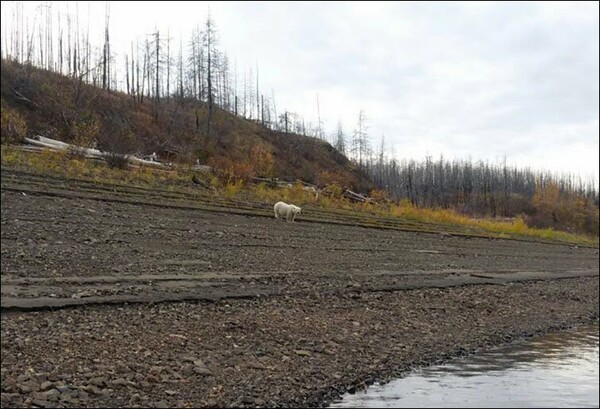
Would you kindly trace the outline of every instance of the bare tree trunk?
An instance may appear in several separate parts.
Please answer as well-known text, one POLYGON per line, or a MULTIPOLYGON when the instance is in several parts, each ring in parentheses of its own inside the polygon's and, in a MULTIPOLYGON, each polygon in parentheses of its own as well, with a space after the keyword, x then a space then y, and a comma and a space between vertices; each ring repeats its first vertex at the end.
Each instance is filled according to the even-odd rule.
POLYGON ((87 21, 88 21, 86 37, 86 43, 85 66, 85 80, 89 82, 89 74, 91 70, 90 67, 91 56, 90 43, 90 5, 88 2, 88 16, 87 21))
POLYGON ((199 50, 197 68, 198 66, 198 94, 197 98, 200 102, 205 100, 205 87, 204 82, 205 84, 204 63, 204 53, 202 43, 199 42, 199 50))
MULTIPOLYGON (((276 106, 274 94, 274 91, 272 87, 272 94, 273 106, 274 112, 275 122, 278 122, 278 118, 276 106)), ((280 129, 278 125, 276 129, 280 129)))
POLYGON ((237 59, 235 59, 234 62, 234 83, 233 92, 235 105, 234 109, 235 111, 235 115, 238 116, 238 90, 237 85, 238 87, 237 70, 237 59))
POLYGON ((251 65, 248 72, 248 117, 249 119, 253 119, 254 109, 255 104, 254 106, 253 83, 252 85, 253 77, 253 71, 251 65))
POLYGON ((320 111, 319 98, 317 93, 317 108, 318 122, 318 126, 317 130, 319 139, 323 139, 321 124, 320 113, 320 111))
POLYGON ((126 80, 126 84, 127 94, 130 95, 131 95, 130 89, 129 70, 129 66, 128 57, 129 56, 125 55, 125 64, 126 80))
POLYGON ((44 56, 43 43, 42 26, 40 23, 39 32, 39 37, 40 51, 40 55, 39 66, 43 68, 44 68, 44 56))
POLYGON ((74 72, 77 77, 81 71, 82 73, 81 61, 80 63, 81 58, 80 43, 80 37, 79 16, 78 5, 76 2, 76 26, 75 39, 74 62, 73 60, 74 68, 74 72))
POLYGON ((74 63, 72 66, 72 47, 73 45, 71 41, 71 19, 70 15, 67 15, 67 40, 68 44, 67 59, 68 71, 68 75, 72 75, 73 73, 74 63))
POLYGON ((156 48, 156 68, 155 77, 156 75, 155 82, 155 108, 154 117, 155 121, 158 121, 158 117, 160 101, 160 89, 159 85, 160 71, 159 65, 160 57, 160 40, 159 31, 157 30, 155 34, 156 48))
POLYGON ((259 120, 261 118, 260 114, 259 95, 259 74, 258 65, 256 65, 256 98, 257 114, 257 118, 255 119, 259 120))
POLYGON ((171 66, 170 57, 170 33, 168 30, 167 37, 167 58, 166 62, 167 66, 167 73, 166 94, 166 98, 168 99, 170 95, 170 64, 171 66))
POLYGON ((110 89, 109 79, 110 73, 109 61, 110 57, 109 52, 110 54, 109 45, 109 31, 108 27, 109 23, 108 1, 106 5, 105 26, 105 41, 103 49, 103 70, 102 85, 103 89, 110 89))
POLYGON ((63 31, 61 23, 60 12, 58 15, 58 52, 58 71, 62 76, 63 72, 63 31))
MULTIPOLYGON (((136 93, 134 87, 135 82, 134 63, 134 59, 135 61, 134 55, 133 42, 131 42, 131 93, 132 99, 135 103, 136 97, 136 93)), ((127 67, 127 70, 129 70, 129 67, 127 67)))
POLYGON ((193 96, 194 98, 198 98, 197 89, 197 74, 198 76, 197 67, 196 42, 196 38, 192 38, 192 90, 193 96))
POLYGON ((212 113, 213 96, 212 79, 212 73, 211 68, 212 59, 213 55, 212 50, 213 31, 211 26, 212 22, 209 15, 207 22, 207 70, 208 104, 207 133, 207 137, 211 137, 212 113))
POLYGON ((141 104, 143 100, 143 81, 142 84, 142 89, 140 89, 140 81, 139 60, 140 56, 139 51, 139 42, 137 42, 136 45, 136 93, 137 99, 141 104))
POLYGON ((184 96, 183 81, 183 72, 184 74, 183 67, 183 50, 182 41, 180 38, 180 43, 179 64, 179 92, 182 103, 183 101, 184 96))
POLYGON ((224 97, 223 100, 224 107, 227 111, 231 112, 231 90, 230 71, 230 67, 229 58, 224 54, 222 63, 221 70, 223 82, 223 93, 224 97))
POLYGON ((243 117, 246 118, 247 118, 247 75, 245 70, 244 72, 244 85, 243 104, 243 117))
POLYGON ((145 91, 145 85, 147 74, 147 56, 148 58, 147 51, 147 39, 146 42, 146 53, 144 54, 144 58, 142 72, 142 83, 140 97, 140 103, 144 103, 143 102, 145 91))

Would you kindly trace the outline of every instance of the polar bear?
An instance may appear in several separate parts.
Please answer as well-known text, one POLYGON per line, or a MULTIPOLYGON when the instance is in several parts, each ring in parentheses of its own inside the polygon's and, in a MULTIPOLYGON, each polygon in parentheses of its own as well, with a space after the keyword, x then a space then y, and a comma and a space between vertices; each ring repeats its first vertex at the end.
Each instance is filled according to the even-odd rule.
POLYGON ((292 204, 287 204, 281 201, 274 204, 274 210, 275 218, 278 219, 281 217, 285 217, 285 220, 289 222, 294 222, 296 215, 301 214, 301 208, 292 204))

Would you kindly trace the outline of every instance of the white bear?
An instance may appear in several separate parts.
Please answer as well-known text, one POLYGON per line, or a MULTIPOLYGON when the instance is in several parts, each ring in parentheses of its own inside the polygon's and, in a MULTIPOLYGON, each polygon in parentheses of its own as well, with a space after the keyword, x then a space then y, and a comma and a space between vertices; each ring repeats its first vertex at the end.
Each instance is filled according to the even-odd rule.
POLYGON ((280 201, 275 204, 274 207, 275 218, 278 219, 285 216, 285 220, 289 222, 294 222, 296 215, 301 214, 301 208, 292 204, 287 204, 280 201))

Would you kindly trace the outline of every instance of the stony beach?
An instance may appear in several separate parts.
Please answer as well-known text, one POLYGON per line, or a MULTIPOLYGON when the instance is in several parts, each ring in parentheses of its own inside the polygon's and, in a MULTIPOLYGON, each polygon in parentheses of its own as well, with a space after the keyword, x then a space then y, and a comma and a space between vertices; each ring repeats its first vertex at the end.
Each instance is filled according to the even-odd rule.
POLYGON ((441 362, 448 358, 517 339, 566 328, 598 318, 598 277, 496 285, 478 285, 440 289, 421 289, 393 292, 327 296, 279 297, 251 300, 232 300, 213 302, 177 302, 152 305, 90 306, 52 311, 2 313, 2 406, 75 407, 231 407, 247 406, 266 407, 321 407, 347 392, 362 388, 375 381, 384 382, 417 366, 441 362))

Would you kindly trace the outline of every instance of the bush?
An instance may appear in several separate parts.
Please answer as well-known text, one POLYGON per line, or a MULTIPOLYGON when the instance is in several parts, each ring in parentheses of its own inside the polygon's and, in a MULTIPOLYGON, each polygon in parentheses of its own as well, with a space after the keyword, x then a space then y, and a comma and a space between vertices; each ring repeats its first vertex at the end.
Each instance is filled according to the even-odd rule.
POLYGON ((243 180, 237 180, 235 181, 231 181, 225 185, 224 190, 225 195, 229 197, 232 197, 236 195, 244 186, 244 184, 243 180))
POLYGON ((1 128, 0 135, 2 144, 14 144, 22 142, 26 136, 27 132, 27 124, 21 115, 15 110, 9 108, 5 108, 3 103, 1 109, 1 128))
POLYGON ((274 161, 273 156, 270 150, 264 146, 258 145, 252 148, 249 158, 253 168, 253 172, 258 176, 263 177, 272 177, 273 175, 274 161))
POLYGON ((111 153, 105 156, 105 160, 107 164, 110 168, 123 169, 128 169, 129 165, 129 160, 126 155, 117 154, 113 153, 111 153))
POLYGON ((71 129, 70 129, 72 138, 71 143, 79 147, 91 148, 96 140, 101 127, 101 121, 90 115, 82 118, 78 118, 71 123, 71 129))

